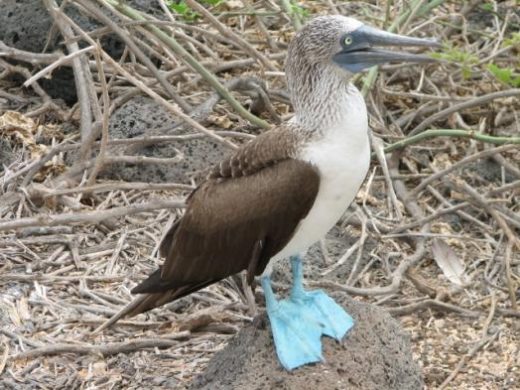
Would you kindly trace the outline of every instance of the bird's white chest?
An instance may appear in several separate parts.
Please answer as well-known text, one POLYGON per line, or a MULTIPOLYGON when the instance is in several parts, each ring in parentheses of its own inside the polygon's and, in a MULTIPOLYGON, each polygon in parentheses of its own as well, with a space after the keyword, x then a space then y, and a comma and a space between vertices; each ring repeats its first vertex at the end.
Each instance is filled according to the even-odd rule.
POLYGON ((306 218, 302 220, 293 237, 283 250, 276 255, 273 260, 277 260, 298 254, 325 236, 339 219, 354 199, 368 171, 370 160, 370 148, 368 134, 368 127, 364 102, 355 115, 345 119, 337 128, 329 129, 324 137, 315 142, 310 142, 301 152, 299 158, 316 166, 320 175, 320 185, 316 199, 306 218))

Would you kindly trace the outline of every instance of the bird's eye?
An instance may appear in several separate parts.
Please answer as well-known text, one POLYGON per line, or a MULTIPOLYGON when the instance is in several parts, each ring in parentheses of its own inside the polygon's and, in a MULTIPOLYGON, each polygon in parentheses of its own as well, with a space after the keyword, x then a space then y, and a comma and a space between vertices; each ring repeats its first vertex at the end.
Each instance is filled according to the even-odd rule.
POLYGON ((352 37, 349 35, 347 35, 344 39, 344 44, 348 46, 349 45, 351 45, 353 41, 352 37))

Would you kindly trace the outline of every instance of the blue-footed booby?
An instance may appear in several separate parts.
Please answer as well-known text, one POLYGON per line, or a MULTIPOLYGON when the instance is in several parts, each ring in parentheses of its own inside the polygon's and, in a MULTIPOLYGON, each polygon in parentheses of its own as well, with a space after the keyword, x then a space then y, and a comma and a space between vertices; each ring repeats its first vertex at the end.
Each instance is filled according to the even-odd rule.
POLYGON ((187 295, 239 272, 246 271, 248 283, 252 283, 255 276, 260 276, 277 354, 282 365, 289 370, 305 364, 322 360, 321 336, 325 335, 341 340, 353 325, 353 319, 323 291, 304 291, 300 254, 321 238, 332 228, 354 199, 368 171, 370 160, 367 109, 362 95, 351 82, 352 75, 374 65, 397 61, 414 62, 432 61, 428 56, 381 50, 374 46, 438 46, 434 41, 391 34, 368 26, 352 18, 337 15, 317 17, 304 26, 291 41, 286 59, 286 76, 295 116, 288 122, 258 136, 215 167, 207 179, 188 196, 186 212, 168 231, 160 246, 160 253, 165 259, 164 265, 131 291, 141 296, 119 313, 117 317, 141 313, 187 295), (287 299, 277 300, 271 287, 270 276, 273 263, 290 257, 292 264, 293 286, 287 299))

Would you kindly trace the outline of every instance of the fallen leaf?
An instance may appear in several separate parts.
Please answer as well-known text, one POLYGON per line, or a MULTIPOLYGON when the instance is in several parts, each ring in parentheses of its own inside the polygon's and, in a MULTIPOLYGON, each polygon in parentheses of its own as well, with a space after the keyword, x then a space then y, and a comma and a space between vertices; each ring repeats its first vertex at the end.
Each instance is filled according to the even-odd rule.
MULTIPOLYGON (((14 144, 21 145, 30 152, 31 159, 39 158, 47 152, 48 146, 42 143, 42 140, 63 139, 63 134, 60 128, 54 125, 40 125, 31 118, 27 117, 20 113, 12 111, 6 111, 0 118, 0 137, 8 138, 14 144)), ((52 160, 47 162, 34 177, 34 181, 43 181, 51 174, 62 174, 65 170, 65 165, 59 156, 55 156, 52 160)))
POLYGON ((38 144, 35 140, 35 135, 38 130, 38 124, 32 119, 20 113, 12 111, 6 111, 0 118, 0 135, 12 138, 18 143, 24 145, 31 153, 31 157, 34 158, 40 157, 47 149, 45 145, 38 144))
POLYGON ((242 1, 238 0, 229 0, 224 3, 224 4, 227 9, 231 10, 240 9, 244 7, 244 5, 242 1))
POLYGON ((31 319, 31 315, 29 306, 28 301, 26 297, 22 296, 18 302, 17 300, 17 310, 19 314, 19 316, 24 322, 29 320, 31 319))
POLYGON ((233 126, 233 122, 226 116, 222 116, 212 115, 207 119, 211 122, 217 125, 222 128, 227 129, 231 128, 233 126))
POLYGON ((448 280, 457 285, 461 286, 468 282, 465 274, 464 276, 464 265, 461 260, 446 242, 438 238, 433 240, 432 249, 433 256, 435 261, 448 280))
POLYGON ((191 332, 196 331, 212 323, 220 322, 224 319, 225 315, 222 307, 211 307, 204 309, 200 310, 182 319, 177 325, 179 331, 189 331, 191 332))
POLYGON ((2 300, 4 301, 0 301, 0 308, 2 312, 7 314, 7 315, 11 321, 15 326, 16 327, 20 327, 22 326, 22 322, 19 314, 14 303, 9 300, 2 300))

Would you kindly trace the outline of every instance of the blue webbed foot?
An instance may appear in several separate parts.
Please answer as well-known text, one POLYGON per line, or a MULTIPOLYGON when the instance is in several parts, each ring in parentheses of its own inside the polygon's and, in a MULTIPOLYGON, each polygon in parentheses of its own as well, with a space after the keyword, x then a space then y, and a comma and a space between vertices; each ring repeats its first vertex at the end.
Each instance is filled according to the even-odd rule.
POLYGON ((353 318, 345 312, 343 308, 340 306, 330 297, 321 290, 304 292, 297 298, 291 297, 292 300, 298 301, 302 301, 301 308, 308 316, 318 320, 322 328, 322 334, 340 341, 354 324, 353 318))
POLYGON ((301 259, 297 256, 291 258, 291 262, 293 278, 293 284, 290 297, 291 301, 296 302, 300 302, 301 309, 309 316, 318 319, 322 326, 322 334, 326 335, 340 341, 346 333, 354 324, 352 317, 345 312, 335 301, 321 290, 312 291, 306 292, 303 287, 303 275, 301 259))
POLYGON ((271 325, 276 352, 281 363, 287 370, 291 370, 302 365, 317 362, 323 360, 321 353, 321 342, 322 326, 313 318, 308 316, 302 312, 299 306, 288 300, 278 301, 278 303, 274 310, 267 311, 271 325))
POLYGON ((281 363, 286 369, 291 370, 305 364, 316 362, 323 360, 321 349, 321 336, 326 335, 339 341, 354 324, 353 319, 331 298, 322 291, 304 291, 302 281, 301 261, 298 257, 292 258, 293 286, 289 299, 277 301, 272 290, 268 276, 261 279, 266 299, 267 313, 270 320, 276 352, 281 363))
POLYGON ((305 364, 322 361, 321 345, 322 325, 317 322, 315 318, 310 317, 302 311, 299 305, 289 300, 283 300, 267 306, 267 312, 270 322, 276 351, 278 358, 281 363, 288 371, 305 364))

